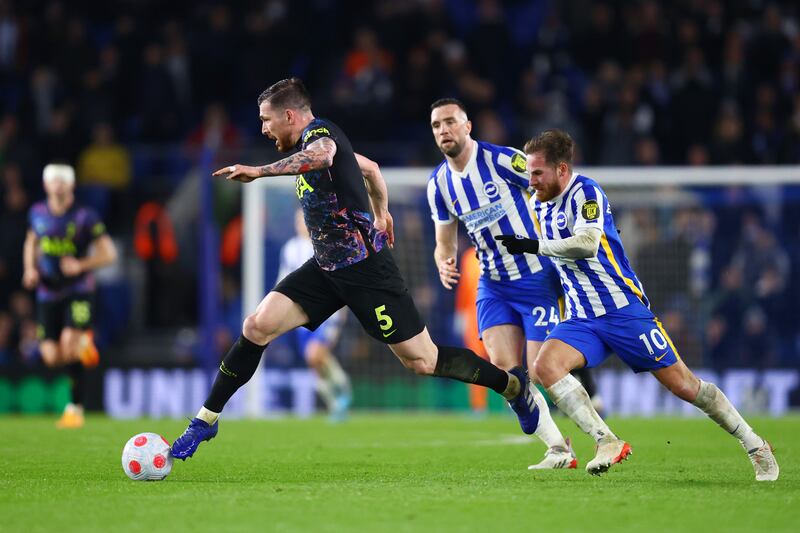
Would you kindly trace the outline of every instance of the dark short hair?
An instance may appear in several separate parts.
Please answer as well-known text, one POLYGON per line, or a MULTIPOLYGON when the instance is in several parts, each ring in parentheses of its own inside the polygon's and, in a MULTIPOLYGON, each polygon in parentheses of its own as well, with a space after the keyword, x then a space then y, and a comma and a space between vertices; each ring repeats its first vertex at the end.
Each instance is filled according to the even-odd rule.
POLYGON ((308 109, 311 105, 311 100, 308 92, 303 83, 299 78, 295 77, 278 81, 262 92, 258 98, 258 104, 268 101, 271 106, 281 109, 308 109))
POLYGON ((550 129, 543 132, 527 141, 524 147, 525 154, 532 154, 538 152, 542 152, 547 163, 555 166, 562 162, 572 165, 574 149, 574 141, 568 133, 559 129, 550 129))
POLYGON ((467 111, 465 105, 459 100, 455 98, 449 97, 441 98, 435 101, 431 105, 430 110, 432 111, 437 108, 448 105, 455 105, 459 108, 467 115, 467 111))

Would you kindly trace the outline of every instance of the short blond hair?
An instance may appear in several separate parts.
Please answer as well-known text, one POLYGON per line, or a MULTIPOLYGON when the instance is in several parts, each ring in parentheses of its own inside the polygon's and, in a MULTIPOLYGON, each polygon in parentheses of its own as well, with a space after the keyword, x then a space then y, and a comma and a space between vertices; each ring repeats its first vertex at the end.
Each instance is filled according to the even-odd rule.
POLYGON ((43 174, 43 182, 50 182, 59 178, 62 179, 71 185, 74 185, 75 181, 75 172, 73 166, 66 164, 49 164, 44 167, 43 174))

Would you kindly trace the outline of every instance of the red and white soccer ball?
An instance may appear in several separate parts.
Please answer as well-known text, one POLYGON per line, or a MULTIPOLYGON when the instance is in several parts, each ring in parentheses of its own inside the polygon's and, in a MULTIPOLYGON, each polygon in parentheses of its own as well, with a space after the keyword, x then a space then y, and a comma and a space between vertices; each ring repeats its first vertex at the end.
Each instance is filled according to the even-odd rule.
POLYGON ((134 480, 162 480, 170 473, 173 462, 173 458, 170 452, 170 445, 168 441, 158 434, 148 432, 137 434, 129 439, 122 452, 122 467, 128 477, 134 480))

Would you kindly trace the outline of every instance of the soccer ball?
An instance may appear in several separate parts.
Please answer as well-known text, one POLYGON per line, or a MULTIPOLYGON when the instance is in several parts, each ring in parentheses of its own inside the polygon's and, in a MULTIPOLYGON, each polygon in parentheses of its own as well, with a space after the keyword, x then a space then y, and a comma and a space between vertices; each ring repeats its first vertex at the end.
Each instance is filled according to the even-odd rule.
POLYGON ((130 438, 123 449, 121 462, 124 472, 132 480, 162 480, 170 473, 173 462, 173 458, 170 452, 170 445, 168 441, 158 434, 146 432, 138 434, 130 438))

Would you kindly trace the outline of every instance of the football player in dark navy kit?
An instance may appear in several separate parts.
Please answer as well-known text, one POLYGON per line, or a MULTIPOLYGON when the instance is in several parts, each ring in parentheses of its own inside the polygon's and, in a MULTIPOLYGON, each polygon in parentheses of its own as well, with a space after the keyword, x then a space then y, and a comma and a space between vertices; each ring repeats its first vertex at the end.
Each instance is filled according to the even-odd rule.
POLYGON ((173 443, 172 454, 181 459, 192 456, 200 443, 217 435, 219 414, 234 392, 251 378, 267 345, 283 333, 301 326, 313 330, 340 308, 348 306, 370 336, 388 345, 404 366, 419 374, 446 377, 491 388, 506 398, 517 414, 524 431, 529 434, 535 431, 539 414, 530 390, 531 384, 521 367, 505 372, 467 349, 437 345, 431 339, 416 309, 390 251, 394 238, 386 186, 377 164, 355 153, 346 135, 334 123, 313 116, 309 94, 298 78, 279 81, 263 92, 258 99, 262 133, 275 142, 278 151, 295 153, 274 163, 256 167, 237 164, 220 169, 213 174, 246 183, 269 176, 294 175, 297 194, 314 247, 314 257, 278 283, 244 321, 242 333, 223 360, 207 400, 182 436, 173 443))
POLYGON ((47 200, 32 205, 29 214, 29 229, 27 233, 23 253, 24 272, 23 284, 27 289, 36 289, 37 315, 37 333, 42 360, 49 367, 65 367, 71 380, 71 398, 57 424, 58 428, 81 428, 84 424, 85 368, 98 365, 99 355, 92 339, 92 295, 95 289, 94 271, 114 262, 117 256, 116 248, 103 223, 94 209, 76 204, 74 197, 75 177, 73 167, 63 164, 49 164, 44 169, 42 178, 47 200))

